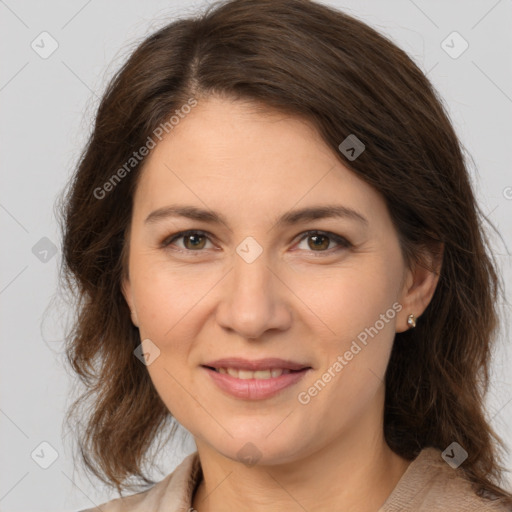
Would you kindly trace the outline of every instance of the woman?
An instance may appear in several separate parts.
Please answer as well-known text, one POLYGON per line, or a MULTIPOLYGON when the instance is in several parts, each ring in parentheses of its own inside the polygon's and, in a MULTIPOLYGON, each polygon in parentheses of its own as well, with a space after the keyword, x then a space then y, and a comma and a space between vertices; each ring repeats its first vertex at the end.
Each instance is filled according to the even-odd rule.
POLYGON ((496 303, 499 282, 488 249, 458 139, 430 82, 405 53, 365 24, 326 6, 303 0, 235 0, 216 6, 200 17, 173 22, 144 41, 112 81, 99 107, 95 126, 63 204, 65 276, 78 293, 78 318, 68 343, 68 358, 88 390, 70 411, 69 419, 92 398, 86 429, 78 439, 85 466, 122 496, 89 511, 350 510, 365 512, 404 510, 512 510, 512 497, 503 485, 498 449, 501 442, 488 423, 483 406, 493 337, 497 326, 496 303), (148 480, 141 468, 155 439, 170 423, 173 418, 191 433, 198 449, 159 483, 148 480), (122 498, 132 475, 154 486, 122 498))

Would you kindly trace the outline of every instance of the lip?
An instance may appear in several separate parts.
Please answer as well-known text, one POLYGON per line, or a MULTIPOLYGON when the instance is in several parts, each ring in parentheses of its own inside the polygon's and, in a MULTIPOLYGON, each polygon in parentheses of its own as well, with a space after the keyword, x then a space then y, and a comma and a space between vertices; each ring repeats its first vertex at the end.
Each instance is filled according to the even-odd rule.
POLYGON ((256 371, 260 370, 281 368, 295 371, 310 367, 309 365, 296 362, 290 360, 286 360, 278 358, 266 358, 255 360, 250 360, 234 357, 232 358, 225 358, 206 363, 202 366, 206 366, 216 368, 233 368, 243 370, 247 370, 256 371))
POLYGON ((270 358, 255 360, 251 361, 239 358, 229 358, 215 361, 208 363, 202 367, 209 375, 213 382, 224 392, 233 397, 248 400, 263 400, 274 396, 285 389, 299 382, 312 367, 291 361, 275 358, 270 358), (266 369, 274 369, 279 368, 291 370, 293 373, 283 374, 278 377, 272 377, 268 379, 239 379, 228 374, 220 374, 212 368, 234 368, 242 370, 249 370, 254 371, 266 369))

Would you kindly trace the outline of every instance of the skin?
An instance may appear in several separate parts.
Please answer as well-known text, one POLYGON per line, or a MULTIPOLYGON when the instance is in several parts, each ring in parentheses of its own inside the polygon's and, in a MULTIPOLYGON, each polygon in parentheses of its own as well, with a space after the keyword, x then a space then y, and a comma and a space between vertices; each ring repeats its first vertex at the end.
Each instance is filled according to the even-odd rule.
POLYGON ((420 316, 430 301, 437 283, 437 275, 420 267, 408 268, 403 259, 396 232, 382 196, 348 169, 305 120, 257 108, 255 104, 212 98, 204 99, 150 152, 136 190, 129 239, 129 277, 123 281, 123 292, 142 340, 150 339, 161 353, 146 367, 157 391, 173 416, 194 436, 204 476, 192 502, 198 512, 226 510, 253 511, 377 511, 392 491, 410 463, 392 452, 383 438, 384 377, 395 333, 408 329, 407 315, 420 316), (229 397, 216 386, 201 365, 211 360, 235 356, 251 359, 278 357, 305 363, 312 367, 300 382, 265 400, 251 400, 229 397), (308 390, 366 328, 371 326, 397 302, 403 307, 325 387, 305 405, 298 401, 297 393, 308 390), (276 225, 276 218, 292 210, 331 203, 353 209, 366 218, 367 224, 351 218, 324 218, 287 226, 276 225), (144 223, 151 211, 173 204, 189 205, 221 212, 227 223, 216 224, 179 217, 144 223), (250 235, 264 251, 249 264, 235 250, 250 235), (259 459, 255 465, 245 465, 237 454, 248 441, 256 447, 259 459), (162 242, 183 230, 202 230, 207 235, 192 241, 182 236, 164 248, 162 242), (317 242, 303 232, 316 229, 346 238, 351 245, 341 245, 328 234, 317 242))

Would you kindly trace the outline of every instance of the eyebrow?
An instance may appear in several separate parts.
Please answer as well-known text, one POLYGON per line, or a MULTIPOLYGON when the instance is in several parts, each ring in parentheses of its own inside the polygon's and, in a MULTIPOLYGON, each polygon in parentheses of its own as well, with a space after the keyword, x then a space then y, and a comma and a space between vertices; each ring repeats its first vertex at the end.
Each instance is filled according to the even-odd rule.
MULTIPOLYGON (((327 218, 344 218, 354 220, 366 226, 369 224, 368 220, 361 214, 355 210, 341 205, 321 205, 319 206, 313 206, 287 212, 280 217, 274 224, 279 227, 293 225, 302 222, 327 218)), ((151 224, 156 223, 166 218, 179 217, 216 224, 223 224, 227 226, 229 224, 223 215, 217 212, 200 208, 194 206, 178 205, 172 205, 160 208, 150 213, 144 221, 145 224, 151 224)))

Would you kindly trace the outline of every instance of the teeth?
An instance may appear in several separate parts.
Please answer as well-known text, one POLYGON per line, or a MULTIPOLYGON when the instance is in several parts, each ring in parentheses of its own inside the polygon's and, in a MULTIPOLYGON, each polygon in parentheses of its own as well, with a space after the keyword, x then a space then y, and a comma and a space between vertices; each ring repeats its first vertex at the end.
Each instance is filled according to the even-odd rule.
MULTIPOLYGON (((254 374, 254 378, 259 379, 267 379, 271 378, 271 371, 269 370, 261 370, 259 371, 255 371, 254 374)), ((248 373, 252 373, 250 372, 245 372, 248 373)))
MULTIPOLYGON (((246 379, 255 378, 256 372, 248 371, 244 370, 240 370, 236 373, 238 373, 238 378, 241 379, 245 380, 246 379)), ((232 375, 231 373, 230 371, 230 375, 232 375)))
POLYGON ((225 369, 230 376, 238 378, 238 370, 237 370, 230 368, 225 369))
POLYGON ((283 374, 287 374, 291 371, 287 369, 271 369, 254 371, 246 370, 239 370, 232 368, 216 368, 216 372, 217 371, 222 374, 227 374, 235 378, 244 380, 249 379, 266 379, 275 378, 280 376, 283 374))

